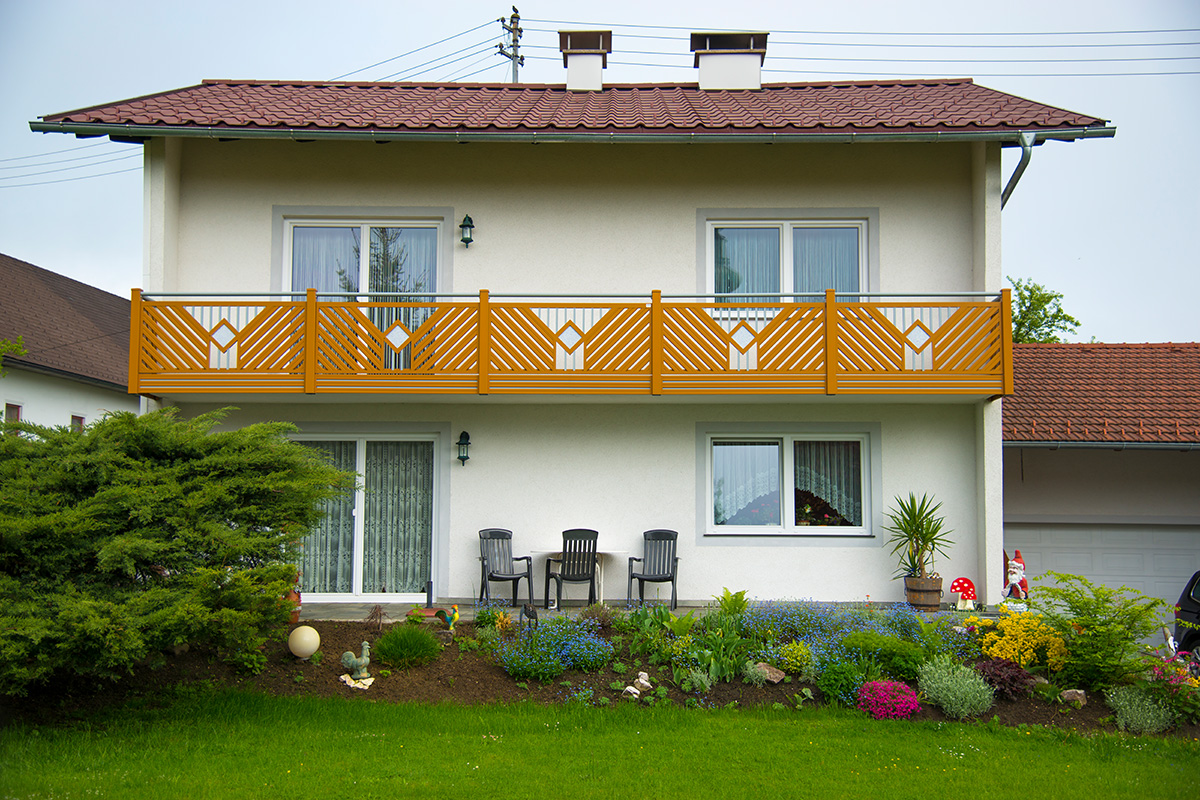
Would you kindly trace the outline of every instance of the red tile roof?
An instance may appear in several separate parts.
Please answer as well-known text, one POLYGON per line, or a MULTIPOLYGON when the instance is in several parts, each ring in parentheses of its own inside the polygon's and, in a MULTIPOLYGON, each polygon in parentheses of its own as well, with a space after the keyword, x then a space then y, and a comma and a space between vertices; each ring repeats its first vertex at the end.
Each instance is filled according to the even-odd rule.
POLYGON ((44 117, 45 124, 145 126, 164 129, 211 128, 232 130, 415 133, 482 133, 587 132, 624 134, 715 133, 896 133, 1048 131, 1106 126, 1105 120, 1044 105, 962 80, 766 84, 761 91, 700 90, 697 85, 611 85, 599 92, 571 92, 562 85, 496 84, 332 83, 208 80, 197 86, 44 117))
POLYGON ((1014 346, 1015 393, 1003 400, 1003 430, 1005 442, 1200 443, 1200 343, 1157 344, 1019 344, 1014 346))
POLYGON ((128 378, 130 307, 129 300, 14 258, 0 254, 0 333, 0 338, 13 340, 21 335, 27 353, 23 356, 4 356, 4 368, 14 367, 69 376, 114 389, 125 389, 128 378))

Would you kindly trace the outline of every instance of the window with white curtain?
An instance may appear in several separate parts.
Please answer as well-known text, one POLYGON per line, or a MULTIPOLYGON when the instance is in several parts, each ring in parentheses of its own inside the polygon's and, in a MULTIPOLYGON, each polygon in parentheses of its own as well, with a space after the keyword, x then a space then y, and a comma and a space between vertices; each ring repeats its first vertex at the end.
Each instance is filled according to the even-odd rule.
POLYGON ((435 222, 348 223, 307 220, 288 222, 288 228, 290 291, 314 288, 321 292, 345 292, 354 294, 399 292, 410 293, 433 293, 437 291, 439 224, 435 222))
POLYGON ((708 292, 721 296, 744 295, 749 299, 768 294, 821 293, 830 288, 842 293, 863 292, 868 285, 866 248, 867 225, 865 220, 712 221, 708 222, 707 238, 708 264, 708 292))
POLYGON ((793 434, 774 436, 708 436, 710 509, 709 530, 714 533, 762 535, 861 535, 869 532, 869 500, 864 490, 869 449, 868 434, 793 434))

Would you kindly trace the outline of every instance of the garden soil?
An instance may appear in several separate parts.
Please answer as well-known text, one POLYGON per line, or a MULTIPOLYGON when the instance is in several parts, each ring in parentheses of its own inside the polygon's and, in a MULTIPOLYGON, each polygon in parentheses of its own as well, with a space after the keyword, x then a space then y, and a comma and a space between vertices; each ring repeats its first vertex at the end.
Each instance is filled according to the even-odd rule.
MULTIPOLYGON (((481 651, 459 645, 474 634, 472 623, 460 623, 453 636, 438 622, 427 623, 446 644, 439 658, 428 665, 381 674, 382 665, 373 662, 367 670, 376 678, 368 690, 350 688, 339 679, 347 672, 340 662, 344 651, 359 655, 363 641, 372 642, 381 635, 381 627, 363 622, 307 621, 321 636, 319 664, 294 658, 283 639, 266 644, 267 666, 257 675, 245 675, 206 652, 195 650, 156 658, 157 666, 147 663, 132 676, 117 682, 59 683, 40 688, 24 698, 0 698, 0 724, 58 725, 93 719, 97 712, 116 709, 126 703, 153 704, 173 686, 193 684, 238 688, 277 696, 337 697, 353 702, 492 704, 528 701, 544 704, 562 703, 590 690, 593 704, 606 696, 614 704, 622 702, 620 689, 635 680, 638 671, 648 671, 653 686, 665 685, 667 698, 680 706, 693 696, 702 707, 794 705, 794 698, 806 687, 820 703, 821 695, 815 686, 786 682, 757 688, 739 681, 718 684, 706 695, 687 695, 669 682, 669 672, 646 664, 627 654, 618 653, 618 661, 627 668, 620 675, 608 667, 596 674, 569 671, 550 684, 515 681, 481 651)), ((1099 696, 1090 696, 1083 707, 1048 703, 1036 696, 1018 701, 999 700, 983 717, 1007 726, 1028 725, 1052 726, 1081 733, 1116 730, 1111 713, 1099 696)), ((948 720, 937 708, 924 704, 915 718, 938 721, 948 720)), ((1166 735, 1200 739, 1200 725, 1181 726, 1166 735)))

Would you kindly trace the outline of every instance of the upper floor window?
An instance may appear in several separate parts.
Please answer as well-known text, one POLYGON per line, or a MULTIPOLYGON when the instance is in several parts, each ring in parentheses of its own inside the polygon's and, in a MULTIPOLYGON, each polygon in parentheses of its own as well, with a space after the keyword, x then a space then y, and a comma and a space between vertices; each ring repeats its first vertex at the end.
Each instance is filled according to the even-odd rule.
POLYGON ((21 420, 22 405, 16 404, 6 403, 4 411, 4 421, 12 422, 16 422, 21 420))
POLYGON ((432 222, 356 223, 306 221, 288 223, 288 242, 290 249, 290 291, 312 288, 322 292, 378 293, 399 292, 433 293, 437 291, 438 259, 440 225, 432 222))
POLYGON ((721 295, 759 295, 805 293, 822 293, 829 288, 844 294, 864 291, 868 285, 867 225, 865 220, 821 220, 752 221, 709 221, 707 234, 708 292, 721 295))
POLYGON ((85 427, 85 417, 81 415, 71 415, 70 429, 75 432, 82 432, 85 427))

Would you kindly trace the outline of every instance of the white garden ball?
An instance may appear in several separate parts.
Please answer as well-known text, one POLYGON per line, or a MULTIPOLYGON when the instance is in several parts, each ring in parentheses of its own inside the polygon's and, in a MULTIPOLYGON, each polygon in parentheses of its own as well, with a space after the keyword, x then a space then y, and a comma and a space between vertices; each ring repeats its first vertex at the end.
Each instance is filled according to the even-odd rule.
POLYGON ((306 661, 320 647, 320 634, 309 625, 296 627, 289 636, 288 647, 295 656, 306 661))

